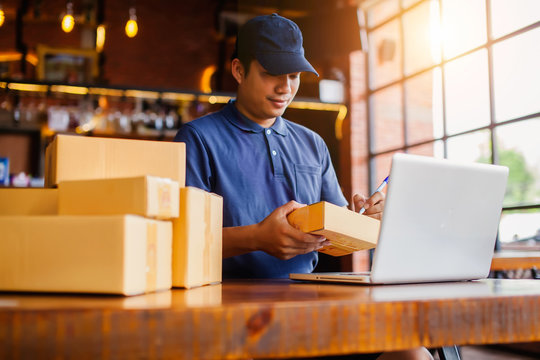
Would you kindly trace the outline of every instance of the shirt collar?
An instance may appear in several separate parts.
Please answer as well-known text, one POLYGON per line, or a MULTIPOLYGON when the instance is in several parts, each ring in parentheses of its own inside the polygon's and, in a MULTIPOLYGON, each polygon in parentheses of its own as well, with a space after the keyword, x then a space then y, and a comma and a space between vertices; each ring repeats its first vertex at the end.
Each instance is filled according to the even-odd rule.
MULTIPOLYGON (((256 133, 260 133, 266 129, 244 115, 238 110, 234 104, 236 100, 231 99, 227 105, 229 112, 230 116, 227 116, 228 120, 234 125, 242 130, 251 132, 256 133)), ((281 116, 278 116, 275 122, 270 128, 280 135, 286 136, 288 132, 286 124, 284 120, 281 116)))

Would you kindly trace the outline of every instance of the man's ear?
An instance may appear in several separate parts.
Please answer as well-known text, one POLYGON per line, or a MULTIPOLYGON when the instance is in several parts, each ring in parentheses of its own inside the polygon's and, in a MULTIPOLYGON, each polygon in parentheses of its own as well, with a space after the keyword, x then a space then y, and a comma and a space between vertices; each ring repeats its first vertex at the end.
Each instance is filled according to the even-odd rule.
POLYGON ((233 76, 240 85, 243 81, 245 77, 245 70, 243 65, 239 59, 237 58, 236 58, 232 60, 231 67, 231 71, 233 76))

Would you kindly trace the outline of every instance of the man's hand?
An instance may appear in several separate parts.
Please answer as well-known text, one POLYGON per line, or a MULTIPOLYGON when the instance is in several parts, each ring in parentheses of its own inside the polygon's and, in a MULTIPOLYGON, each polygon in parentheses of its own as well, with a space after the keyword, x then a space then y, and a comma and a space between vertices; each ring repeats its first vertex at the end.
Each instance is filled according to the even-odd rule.
POLYGON ((367 200, 364 195, 356 194, 353 197, 353 209, 356 213, 363 207, 366 209, 364 213, 366 215, 380 220, 382 217, 382 213, 384 206, 385 198, 385 194, 381 192, 376 192, 367 200))
POLYGON ((330 244, 323 236, 308 234, 297 229, 290 224, 287 219, 287 215, 296 209, 305 206, 294 201, 291 201, 286 204, 276 209, 262 221, 257 226, 257 250, 261 250, 282 260, 287 260, 299 254, 305 254, 319 249, 330 244))

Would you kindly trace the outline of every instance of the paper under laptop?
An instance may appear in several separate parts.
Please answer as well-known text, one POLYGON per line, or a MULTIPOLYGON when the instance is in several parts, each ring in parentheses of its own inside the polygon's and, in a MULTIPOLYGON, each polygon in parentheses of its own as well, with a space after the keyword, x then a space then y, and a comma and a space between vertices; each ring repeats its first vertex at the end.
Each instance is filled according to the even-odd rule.
POLYGON ((489 274, 508 175, 508 167, 475 163, 463 163, 408 154, 395 154, 393 158, 385 206, 377 245, 374 254, 371 272, 365 273, 338 272, 334 273, 289 274, 291 279, 302 280, 376 284, 392 284, 470 280, 485 278, 489 274))

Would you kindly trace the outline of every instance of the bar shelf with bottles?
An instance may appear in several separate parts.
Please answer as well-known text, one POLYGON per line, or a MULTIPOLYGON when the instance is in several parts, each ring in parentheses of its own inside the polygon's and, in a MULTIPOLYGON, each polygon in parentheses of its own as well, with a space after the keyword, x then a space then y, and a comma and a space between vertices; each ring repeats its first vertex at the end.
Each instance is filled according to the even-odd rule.
MULTIPOLYGON (((231 93, 208 93, 162 89, 152 89, 88 85, 88 86, 6 79, 0 79, 0 136, 14 133, 32 135, 33 158, 27 162, 32 164, 27 171, 36 174, 42 174, 44 149, 56 133, 92 136, 172 141, 177 131, 183 124, 203 115, 218 110, 235 95, 231 93), (36 144, 36 131, 40 142, 36 144)), ((328 112, 330 117, 336 118, 336 130, 343 120, 347 112, 346 105, 323 103, 315 99, 298 98, 288 107, 294 109, 304 109, 328 112)))
MULTIPOLYGON (((233 97, 233 93, 215 93, 211 94, 165 90, 110 87, 78 86, 37 82, 29 82, 0 80, 0 126, 29 127, 40 127, 45 134, 64 133, 73 133, 91 135, 172 140, 176 132, 181 125, 205 114, 219 109, 233 97)), ((335 112, 339 115, 346 111, 346 106, 339 104, 323 103, 313 99, 297 99, 289 107, 294 108, 335 112)))

